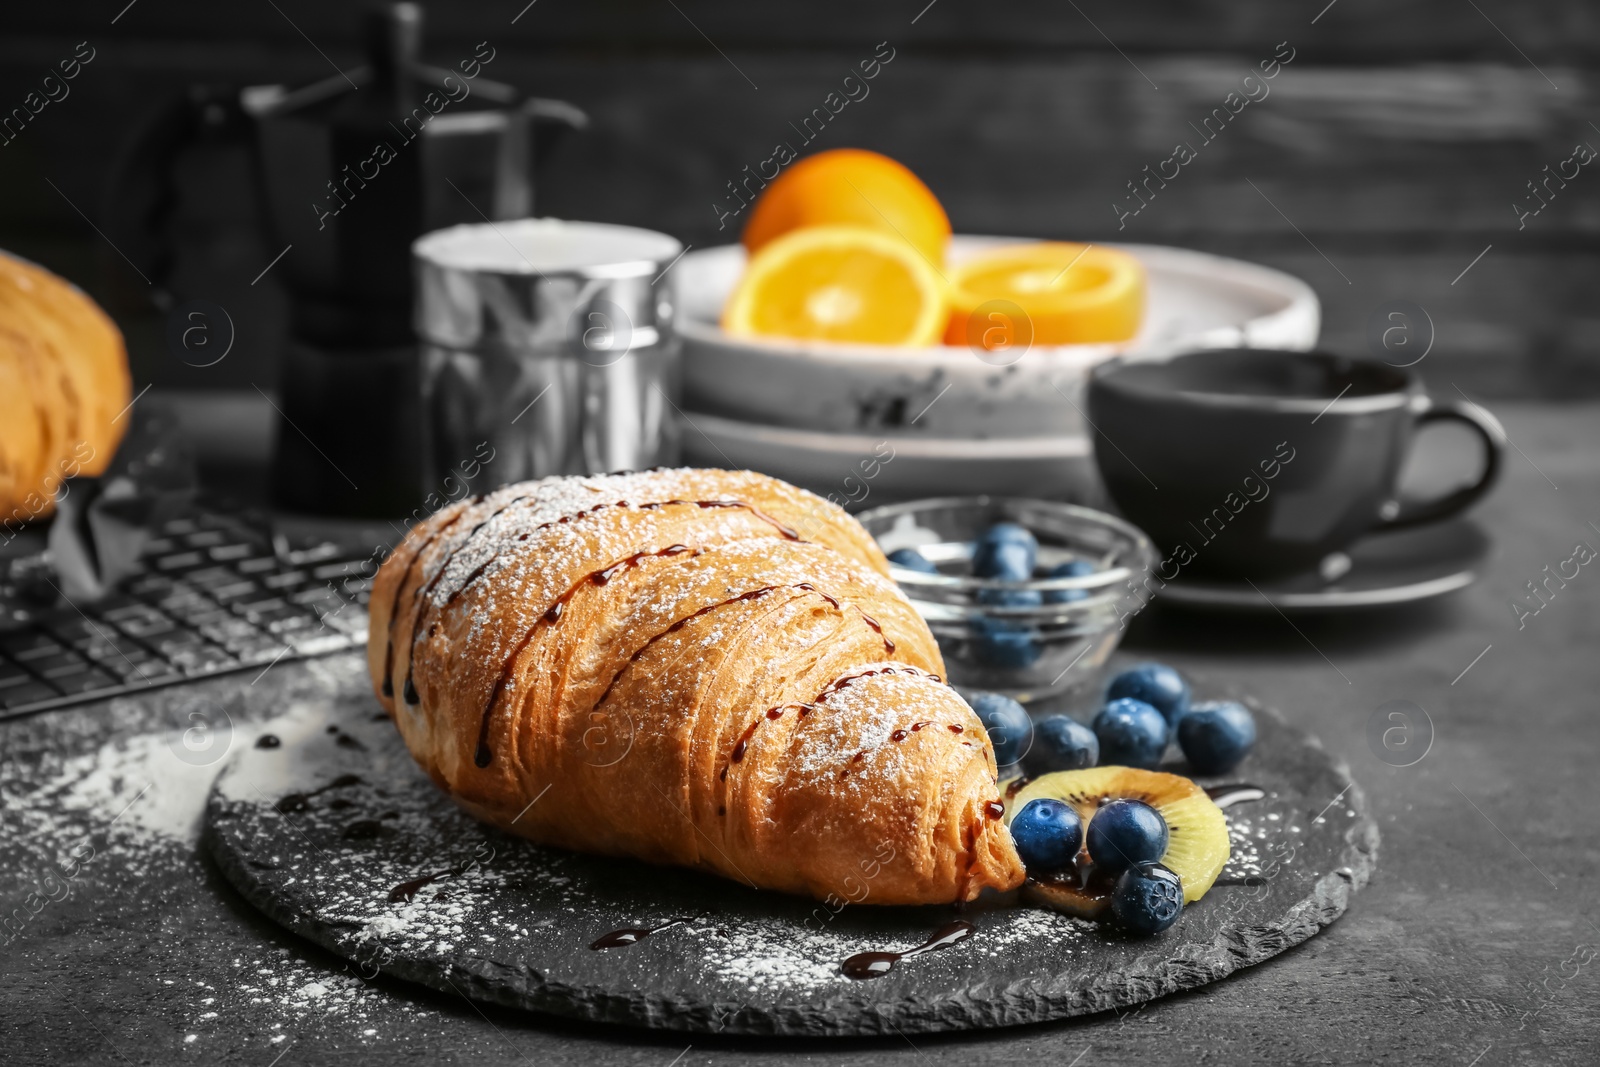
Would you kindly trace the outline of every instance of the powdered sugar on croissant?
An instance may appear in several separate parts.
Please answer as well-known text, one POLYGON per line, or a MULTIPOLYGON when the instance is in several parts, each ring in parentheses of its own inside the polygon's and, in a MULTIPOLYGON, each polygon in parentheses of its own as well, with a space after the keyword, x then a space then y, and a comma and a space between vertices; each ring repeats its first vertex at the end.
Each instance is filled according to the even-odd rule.
POLYGON ((1023 881, 1022 867, 1002 822, 993 753, 979 719, 940 678, 943 663, 930 632, 889 578, 887 563, 868 534, 841 509, 791 485, 751 472, 682 469, 523 483, 447 508, 419 524, 383 566, 373 587, 368 657, 375 688, 421 767, 473 815, 537 842, 710 870, 755 886, 887 905, 970 900, 985 886, 1009 889, 1023 881))

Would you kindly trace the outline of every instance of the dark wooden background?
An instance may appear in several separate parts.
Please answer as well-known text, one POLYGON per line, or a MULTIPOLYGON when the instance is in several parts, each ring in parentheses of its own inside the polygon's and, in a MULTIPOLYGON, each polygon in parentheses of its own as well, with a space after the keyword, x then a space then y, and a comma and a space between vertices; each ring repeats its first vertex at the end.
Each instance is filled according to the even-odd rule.
MULTIPOLYGON (((896 50, 866 99, 846 107, 813 147, 862 146, 892 154, 921 174, 945 203, 958 231, 1171 243, 1259 260, 1305 277, 1323 298, 1327 347, 1365 353, 1368 318, 1385 301, 1409 299, 1429 311, 1437 342, 1419 369, 1439 391, 1458 385, 1473 396, 1567 398, 1600 394, 1600 318, 1593 296, 1600 278, 1600 175, 1585 170, 1520 231, 1512 205, 1582 140, 1600 147, 1593 75, 1600 57, 1600 7, 1575 0, 1518 5, 1502 0, 1167 0, 975 3, 970 0, 824 0, 756 4, 719 1, 461 0, 429 10, 428 58, 451 64, 485 39, 498 51, 489 75, 585 107, 595 126, 551 155, 539 213, 647 225, 701 246, 719 242, 713 204, 742 166, 758 162, 882 40, 896 50), (1255 63, 1286 41, 1296 54, 1263 102, 1252 104, 1119 234, 1111 205, 1145 166, 1165 158, 1255 63)), ((63 101, 49 105, 0 156, 0 244, 76 278, 111 307, 130 335, 139 382, 193 388, 271 387, 284 305, 271 280, 249 285, 275 253, 255 238, 243 154, 205 144, 180 162, 178 291, 226 306, 240 329, 235 352, 219 366, 197 371, 166 355, 146 286, 76 210, 101 224, 110 162, 139 118, 191 83, 304 82, 359 63, 358 3, 302 0, 97 0, 9 6, 0 19, 0 110, 8 111, 83 39, 98 51, 63 101)))

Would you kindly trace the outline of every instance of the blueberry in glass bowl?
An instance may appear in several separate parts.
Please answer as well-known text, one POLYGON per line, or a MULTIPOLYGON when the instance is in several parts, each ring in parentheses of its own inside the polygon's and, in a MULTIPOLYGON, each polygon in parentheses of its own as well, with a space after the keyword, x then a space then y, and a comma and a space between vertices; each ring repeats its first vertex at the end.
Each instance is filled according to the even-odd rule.
POLYGON ((1127 618, 1140 610, 1158 584, 1153 571, 1159 555, 1143 532, 1121 519, 1087 507, 1034 499, 976 496, 921 500, 869 509, 856 517, 891 557, 892 575, 938 639, 951 683, 962 689, 1001 692, 1025 702, 1089 687, 1122 636, 1127 618))

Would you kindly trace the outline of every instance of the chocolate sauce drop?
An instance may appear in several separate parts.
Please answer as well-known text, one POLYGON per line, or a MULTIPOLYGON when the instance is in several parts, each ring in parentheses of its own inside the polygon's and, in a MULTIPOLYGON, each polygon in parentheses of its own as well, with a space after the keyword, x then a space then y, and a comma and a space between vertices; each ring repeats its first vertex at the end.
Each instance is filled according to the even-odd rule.
POLYGON ((989 801, 984 804, 984 812, 987 818, 991 820, 998 820, 1004 816, 1005 810, 1004 804, 997 800, 993 801, 989 801))
POLYGON ((388 895, 389 903, 410 902, 422 889, 450 873, 446 871, 420 877, 394 886, 388 895))
POLYGON ((869 951, 853 955, 842 961, 841 972, 847 977, 857 980, 865 980, 881 977, 886 974, 901 960, 948 948, 970 937, 976 928, 972 923, 964 920, 954 920, 938 928, 926 942, 916 947, 902 952, 880 951, 869 951))
POLYGON ((1240 803, 1258 801, 1265 798, 1267 792, 1260 787, 1245 783, 1231 783, 1207 788, 1205 792, 1214 802, 1218 808, 1225 809, 1240 803))
POLYGON ((392 679, 386 675, 381 686, 382 696, 393 698, 394 693, 394 688, 392 679))
POLYGON ((617 929, 603 935, 588 946, 592 951, 631 946, 651 934, 682 924, 684 920, 675 920, 658 926, 650 927, 617 929))
POLYGON ((331 790, 361 784, 363 780, 355 774, 346 774, 337 777, 328 784, 308 792, 297 792, 286 795, 274 806, 282 814, 308 810, 310 798, 331 790))
POLYGON ((268 733, 264 733, 256 740, 254 748, 263 749, 275 749, 281 747, 281 741, 276 735, 268 733))
POLYGON ((887 652, 892 654, 896 648, 894 642, 888 638, 879 622, 862 610, 860 613, 862 618, 870 628, 874 630, 883 640, 887 652))
POLYGON ((403 695, 406 703, 413 706, 419 704, 420 698, 412 677, 408 674, 403 687, 403 695))
POLYGON ((489 766, 492 761, 493 755, 485 740, 480 740, 475 750, 474 757, 474 764, 479 768, 485 768, 489 766))

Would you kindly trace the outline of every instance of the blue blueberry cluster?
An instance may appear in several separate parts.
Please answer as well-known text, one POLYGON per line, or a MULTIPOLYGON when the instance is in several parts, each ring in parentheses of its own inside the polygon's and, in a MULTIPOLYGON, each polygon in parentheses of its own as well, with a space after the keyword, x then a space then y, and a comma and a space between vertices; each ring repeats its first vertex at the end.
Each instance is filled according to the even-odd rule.
MULTIPOLYGON (((1016 523, 1001 523, 990 526, 976 542, 972 559, 972 572, 975 577, 1025 583, 1032 577, 1038 554, 1038 541, 1030 531, 1016 523)), ((1042 655, 1042 646, 1035 640, 1027 621, 1001 618, 984 618, 974 621, 975 657, 989 666, 1018 669, 1030 666, 1042 655)), ((1039 608, 1043 602, 1040 591, 1020 588, 1012 589, 983 588, 978 591, 976 601, 987 606, 1010 608, 1039 608)))
POLYGON ((1018 702, 999 693, 974 693, 969 699, 988 732, 999 767, 1007 768, 1023 763, 1031 776, 1108 764, 1154 770, 1172 739, 1177 741, 1193 773, 1204 776, 1228 773, 1241 762, 1255 744, 1256 729, 1252 713, 1235 701, 1211 701, 1192 704, 1188 685, 1174 668, 1149 662, 1116 675, 1106 689, 1106 700, 1089 727, 1061 713, 1034 722, 1018 702))
MULTIPOLYGON (((1034 722, 1017 701, 997 693, 973 693, 971 703, 987 730, 1003 775, 1021 768, 1032 776, 1110 764, 1154 770, 1171 740, 1176 740, 1193 774, 1216 775, 1230 772, 1248 755, 1256 739, 1256 725, 1250 711, 1235 701, 1192 702, 1189 686, 1177 671, 1160 663, 1145 663, 1115 675, 1105 690, 1105 700, 1090 727, 1059 713, 1034 722)), ((1168 825, 1156 809, 1138 800, 1119 798, 1105 802, 1086 820, 1071 804, 1043 797, 1029 802, 1013 819, 1009 828, 1025 867, 1033 876, 1066 875, 1087 861, 1097 878, 1111 881, 1111 911, 1117 922, 1132 933, 1155 934, 1173 925, 1182 910, 1183 892, 1179 876, 1159 863, 1169 844, 1168 825)), ((996 551, 991 557, 1004 559, 1007 553, 996 551)))
MULTIPOLYGON (((1015 522, 1001 522, 986 528, 974 544, 970 573, 975 577, 1022 584, 1039 577, 1055 578, 1084 577, 1097 572, 1096 564, 1085 559, 1070 560, 1037 575, 1039 551, 1038 539, 1025 527, 1015 522)), ((972 622, 973 656, 984 665, 998 668, 1017 669, 1033 666, 1044 652, 1035 629, 1024 619, 984 617, 972 622)), ((1077 589, 1043 591, 1024 588, 980 588, 975 599, 979 604, 990 607, 1026 609, 1075 602, 1089 598, 1089 591, 1077 589)), ((898 567, 923 573, 938 573, 937 567, 915 548, 902 548, 888 554, 889 560, 898 567)))
POLYGON ((1101 762, 1153 769, 1158 765, 1169 741, 1176 740, 1193 773, 1202 776, 1225 774, 1237 766, 1249 753, 1257 738, 1253 715, 1236 701, 1210 701, 1191 704, 1190 688, 1177 671, 1163 664, 1146 663, 1117 674, 1106 688, 1107 701, 1092 724, 1100 742, 1101 762))
POLYGON ((1009 830, 1026 870, 1034 877, 1070 874, 1084 860, 1091 868, 1095 878, 1112 883, 1110 903, 1113 918, 1124 929, 1143 936, 1158 933, 1170 927, 1181 913, 1184 898, 1180 877, 1159 862, 1167 847, 1170 832, 1163 817, 1151 806, 1132 799, 1112 799, 1091 814, 1086 830, 1081 816, 1069 803, 1051 798, 1040 798, 1031 801, 1014 817, 1009 830))

